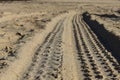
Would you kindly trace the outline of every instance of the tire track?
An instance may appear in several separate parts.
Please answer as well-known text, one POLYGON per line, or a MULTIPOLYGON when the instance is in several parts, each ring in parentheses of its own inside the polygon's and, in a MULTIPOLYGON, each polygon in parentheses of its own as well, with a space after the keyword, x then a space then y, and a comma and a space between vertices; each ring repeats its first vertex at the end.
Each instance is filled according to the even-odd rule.
POLYGON ((64 29, 63 26, 64 19, 62 20, 59 22, 58 22, 56 26, 50 34, 49 32, 49 34, 46 38, 43 44, 39 47, 35 53, 34 57, 33 57, 31 65, 28 69, 23 76, 21 80, 61 80, 62 78, 61 72, 62 62, 63 58, 62 60, 62 45, 61 47, 62 43, 62 34, 64 29))
POLYGON ((110 53, 108 52, 107 51, 102 45, 94 34, 91 30, 91 29, 86 26, 87 25, 82 24, 81 17, 82 16, 76 15, 73 20, 73 29, 76 45, 76 47, 79 59, 80 65, 80 70, 81 70, 84 77, 84 79, 82 80, 119 80, 119 67, 120 67, 116 60, 112 57, 110 53))
POLYGON ((33 58, 32 57, 32 62, 31 64, 22 76, 21 80, 61 80, 65 79, 80 80, 119 80, 120 76, 120 66, 111 54, 111 53, 107 51, 97 38, 97 37, 89 27, 84 22, 82 19, 81 15, 77 14, 73 16, 73 13, 72 16, 70 15, 67 17, 63 19, 58 22, 53 30, 48 35, 44 41, 39 47, 36 51, 33 58), (69 62, 69 59, 73 60, 70 62, 72 62, 70 65, 69 62), (69 27, 67 27, 72 25, 74 26, 69 29, 69 27), (64 45, 62 44, 63 42, 64 40, 64 45), (69 64, 68 66, 65 65, 67 64, 69 64), (74 52, 77 52, 77 56, 76 53, 74 52), (65 74, 67 74, 67 77, 66 76, 65 74), (66 35, 70 34, 69 35, 69 36, 66 35), (69 67, 69 69, 66 68, 69 67), (66 78, 68 77, 69 75, 69 78, 66 78), (72 19, 72 24, 71 22, 72 19), (64 29, 65 26, 65 31, 64 29), (73 33, 73 38, 72 36, 73 33), (64 48, 66 49, 61 49, 64 48), (73 50, 68 50, 71 49, 73 50), (74 68, 72 67, 75 66, 74 68), (79 70, 78 72, 76 71, 79 70), (76 77, 78 78, 73 78, 76 77), (64 37, 63 35, 64 33, 64 37), (74 47, 75 45, 75 49, 74 47))

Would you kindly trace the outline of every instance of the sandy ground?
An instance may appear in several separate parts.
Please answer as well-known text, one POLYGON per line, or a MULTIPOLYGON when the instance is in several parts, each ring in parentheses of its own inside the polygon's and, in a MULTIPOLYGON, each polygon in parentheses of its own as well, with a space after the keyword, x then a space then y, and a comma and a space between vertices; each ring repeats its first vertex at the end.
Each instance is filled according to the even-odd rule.
POLYGON ((13 64, 12 63, 9 69, 8 68, 7 73, 4 73, 3 76, 2 74, 0 79, 3 80, 8 80, 6 79, 12 80, 16 80, 20 79, 21 75, 22 73, 23 75, 23 73, 29 66, 31 62, 29 61, 32 61, 32 58, 34 55, 35 50, 36 52, 37 46, 38 48, 40 44, 42 44, 45 38, 48 34, 54 27, 52 27, 56 25, 53 23, 56 23, 59 19, 63 17, 62 15, 58 15, 60 16, 58 17, 57 18, 53 20, 53 22, 48 24, 47 27, 50 27, 41 32, 35 34, 35 35, 32 40, 28 42, 21 47, 18 52, 19 56, 18 54, 19 58, 18 56, 19 60, 18 58, 13 64), (4 75, 8 75, 7 77, 4 77, 4 75), (30 53, 28 54, 26 54, 26 53, 27 50, 27 53, 30 53), (16 64, 21 63, 18 65, 16 64), (24 58, 23 56, 24 54, 24 58), (14 68, 15 66, 15 70, 14 68), (12 74, 10 75, 8 74, 12 74))
POLYGON ((63 41, 64 45, 63 43, 63 48, 64 54, 65 52, 63 59, 64 57, 63 64, 63 73, 62 74, 66 76, 63 76, 63 80, 79 80, 79 75, 77 69, 78 71, 78 67, 73 65, 77 65, 77 61, 75 59, 75 55, 76 57, 75 52, 76 52, 75 47, 73 44, 74 43, 73 40, 74 42, 72 35, 73 34, 72 29, 72 22, 71 24, 73 17, 73 16, 75 13, 76 12, 72 13, 69 17, 69 19, 68 17, 64 24, 66 26, 65 29, 65 30, 63 34, 63 41), (65 35, 68 34, 70 35, 65 35), (66 41, 67 40, 69 41, 66 41), (70 74, 67 74, 68 73, 70 74))
POLYGON ((100 80, 112 80, 112 78, 120 79, 119 64, 111 54, 103 47, 100 46, 102 45, 99 41, 94 35, 85 23, 78 19, 82 19, 78 15, 82 13, 88 11, 91 15, 93 20, 97 20, 100 23, 104 25, 105 29, 109 31, 118 36, 120 36, 120 4, 119 6, 120 1, 116 0, 103 1, 95 0, 91 1, 85 0, 77 1, 79 0, 70 1, 66 0, 58 1, 60 0, 42 1, 37 0, 32 2, 18 2, 0 3, 0 80, 57 80, 90 80, 88 79, 96 80, 100 78, 100 80), (118 16, 116 17, 118 18, 102 17, 100 16, 105 14, 118 16), (85 73, 84 67, 88 68, 88 73, 85 73), (92 64, 93 63, 97 66, 92 68, 92 64), (97 71, 93 70, 93 68, 97 68, 97 71), (105 56, 109 56, 109 58, 105 57, 105 56), (113 76, 107 76, 108 74, 113 76), (104 55, 103 52, 107 54, 104 55), (105 69, 103 68, 108 67, 105 69))
POLYGON ((54 7, 56 6, 55 4, 47 3, 47 5, 46 5, 43 3, 26 3, 22 2, 16 3, 18 2, 14 2, 12 3, 0 3, 0 36, 1 37, 0 42, 0 56, 1 62, 0 60, 1 66, 1 70, 9 65, 10 65, 11 61, 14 61, 15 58, 17 58, 17 50, 25 43, 31 39, 35 34, 36 33, 40 32, 41 34, 42 30, 44 30, 47 23, 51 21, 52 18, 58 15, 66 12, 65 10, 67 9, 71 10, 72 9, 72 5, 71 7, 67 7, 66 5, 66 9, 63 8, 63 6, 59 6, 58 9, 54 7))

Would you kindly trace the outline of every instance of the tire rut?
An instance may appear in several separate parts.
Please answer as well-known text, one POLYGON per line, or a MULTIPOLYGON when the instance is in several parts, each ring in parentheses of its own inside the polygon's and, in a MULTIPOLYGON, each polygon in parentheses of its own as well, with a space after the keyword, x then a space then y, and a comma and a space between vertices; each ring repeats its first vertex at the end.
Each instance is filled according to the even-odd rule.
POLYGON ((60 21, 59 21, 56 26, 51 33, 49 33, 42 45, 39 47, 35 53, 34 58, 33 56, 32 62, 30 66, 21 79, 22 80, 62 80, 61 70, 62 66, 62 62, 63 58, 62 60, 63 55, 62 52, 63 54, 62 47, 62 34, 64 30, 63 25, 64 19, 60 21))
POLYGON ((99 41, 90 28, 87 27, 87 25, 82 24, 83 22, 80 15, 75 15, 73 21, 73 29, 74 35, 78 57, 80 65, 80 70, 81 74, 85 77, 81 80, 119 80, 120 75, 119 68, 120 66, 111 54, 111 53, 107 51, 99 41))

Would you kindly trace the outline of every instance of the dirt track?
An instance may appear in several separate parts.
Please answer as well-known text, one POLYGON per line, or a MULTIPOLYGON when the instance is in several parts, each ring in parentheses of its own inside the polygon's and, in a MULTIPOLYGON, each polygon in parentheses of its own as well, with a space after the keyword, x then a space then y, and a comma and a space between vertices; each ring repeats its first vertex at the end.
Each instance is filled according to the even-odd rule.
POLYGON ((81 15, 74 12, 71 12, 67 14, 55 20, 57 20, 58 21, 53 21, 54 25, 49 25, 54 28, 47 29, 45 34, 45 32, 41 33, 41 35, 38 34, 36 36, 33 40, 26 45, 23 51, 20 55, 24 54, 27 49, 29 53, 30 51, 30 54, 22 56, 21 55, 21 60, 15 61, 11 67, 2 75, 0 75, 0 80, 49 80, 119 80, 120 76, 120 66, 117 62, 112 56, 103 46, 99 41, 96 36, 83 20, 81 15), (13 71, 10 70, 16 65, 17 65, 13 71), (29 46, 33 42, 34 47, 29 46), (37 40, 34 39, 38 38, 36 37, 42 37, 41 38, 37 40), (35 43, 34 45, 34 41, 38 41, 35 43), (45 36, 43 37, 40 35, 45 36), (5 77, 3 76, 8 75, 5 77), (21 64, 16 64, 19 63, 21 64))

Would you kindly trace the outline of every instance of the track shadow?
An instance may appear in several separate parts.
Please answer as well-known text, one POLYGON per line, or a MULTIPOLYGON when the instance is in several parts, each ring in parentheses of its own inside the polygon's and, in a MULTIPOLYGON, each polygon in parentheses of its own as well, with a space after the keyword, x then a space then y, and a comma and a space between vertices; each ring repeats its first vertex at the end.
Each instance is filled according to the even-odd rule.
POLYGON ((89 26, 97 36, 100 41, 108 51, 110 51, 112 54, 116 59, 119 63, 120 65, 120 38, 119 37, 114 35, 114 34, 110 32, 105 29, 103 24, 101 24, 95 20, 91 20, 91 17, 89 13, 88 12, 84 12, 86 13, 83 13, 82 17, 83 15, 83 19, 89 26))

